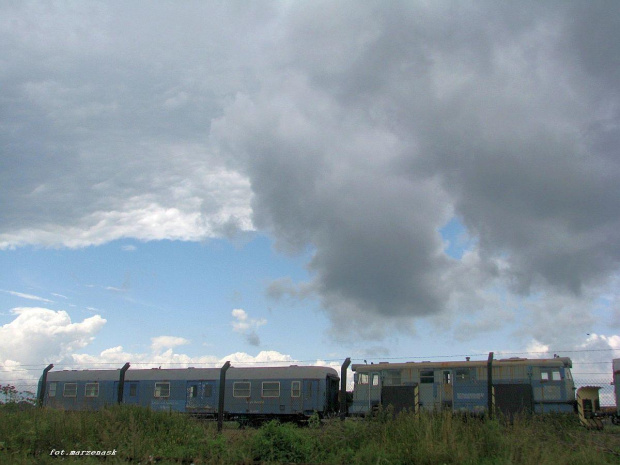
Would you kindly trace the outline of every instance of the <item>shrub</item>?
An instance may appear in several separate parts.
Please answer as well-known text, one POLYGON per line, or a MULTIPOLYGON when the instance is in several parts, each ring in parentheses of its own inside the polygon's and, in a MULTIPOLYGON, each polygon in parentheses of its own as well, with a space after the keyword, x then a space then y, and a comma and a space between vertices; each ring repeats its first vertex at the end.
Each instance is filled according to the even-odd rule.
POLYGON ((310 461, 312 447, 310 438, 306 431, 293 424, 281 424, 276 420, 272 420, 261 427, 253 439, 252 444, 253 456, 255 461, 275 462, 292 462, 297 463, 310 461))

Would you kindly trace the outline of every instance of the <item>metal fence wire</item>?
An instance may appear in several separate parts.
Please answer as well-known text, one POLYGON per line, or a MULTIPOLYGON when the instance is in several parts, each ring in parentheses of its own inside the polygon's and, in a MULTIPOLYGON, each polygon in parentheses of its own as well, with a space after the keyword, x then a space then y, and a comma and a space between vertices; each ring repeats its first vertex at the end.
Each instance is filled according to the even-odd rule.
POLYGON ((603 379, 603 378, 576 378, 574 380, 576 389, 587 386, 593 386, 600 387, 599 393, 600 405, 603 407, 616 407, 615 387, 611 377, 603 379))

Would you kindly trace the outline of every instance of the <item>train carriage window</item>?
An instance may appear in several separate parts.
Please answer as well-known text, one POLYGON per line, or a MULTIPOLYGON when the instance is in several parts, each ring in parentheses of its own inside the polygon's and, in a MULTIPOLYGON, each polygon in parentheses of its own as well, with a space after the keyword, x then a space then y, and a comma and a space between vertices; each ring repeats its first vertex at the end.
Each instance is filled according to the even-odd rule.
POLYGON ((386 370, 384 373, 383 384, 386 386, 397 386, 401 385, 401 371, 399 370, 386 370))
POLYGON ((203 396, 206 397, 211 397, 212 395, 212 385, 210 384, 205 384, 204 387, 203 396))
POLYGON ((262 397, 266 397, 271 398, 280 397, 280 382, 262 382, 262 397))
POLYGON ((48 397, 55 397, 56 395, 57 384, 56 382, 52 382, 50 383, 49 384, 48 397))
POLYGON ((166 398, 170 396, 170 383, 168 382, 156 382, 155 385, 154 397, 157 398, 166 398))
POLYGON ((96 383, 87 383, 85 386, 85 397, 98 397, 99 391, 99 384, 95 382, 96 383))
POLYGON ((469 369, 457 369, 456 372, 455 377, 457 381, 467 381, 471 380, 471 370, 469 369))
POLYGON ((129 395, 130 397, 134 397, 137 396, 137 383, 130 383, 129 395))
POLYGON ((193 385, 189 387, 188 392, 189 390, 188 394, 190 398, 196 398, 198 393, 198 390, 196 385, 193 385))
POLYGON ((66 397, 76 397, 77 395, 77 383, 65 383, 64 385, 63 392, 63 396, 66 397))
POLYGON ((420 383, 423 384, 430 384, 434 383, 434 374, 433 370, 422 370, 424 371, 420 371, 420 383))
POLYGON ((234 382, 233 387, 233 397, 242 397, 249 398, 251 395, 251 386, 250 382, 234 382))
POLYGON ((292 381, 291 388, 291 397, 296 398, 302 397, 301 396, 301 381, 292 381))

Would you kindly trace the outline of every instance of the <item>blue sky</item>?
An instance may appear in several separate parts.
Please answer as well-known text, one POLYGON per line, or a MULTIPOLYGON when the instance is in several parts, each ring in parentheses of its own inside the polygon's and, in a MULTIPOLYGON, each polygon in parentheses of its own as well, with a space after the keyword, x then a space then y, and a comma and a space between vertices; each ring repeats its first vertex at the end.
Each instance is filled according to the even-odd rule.
MULTIPOLYGON (((329 323, 315 299, 309 298, 299 303, 283 303, 269 297, 267 287, 271 282, 285 277, 295 283, 302 283, 312 278, 305 265, 311 253, 292 256, 275 251, 272 240, 263 235, 248 233, 245 238, 236 240, 212 239, 202 242, 117 240, 101 245, 75 249, 23 247, 3 251, 1 278, 4 285, 0 297, 2 309, 35 306, 68 313, 75 322, 98 314, 107 321, 88 346, 88 353, 95 354, 119 345, 129 352, 149 353, 153 337, 167 335, 186 339, 181 351, 193 358, 208 353, 219 357, 239 351, 253 353, 259 350, 271 350, 309 360, 325 358, 338 359, 346 357, 352 348, 368 357, 363 344, 345 345, 334 344, 325 336, 329 323), (232 313, 237 308, 247 313, 248 330, 235 331, 236 319, 232 313), (259 337, 252 339, 248 337, 253 332, 259 337)), ((461 257, 463 228, 455 219, 442 232, 446 240, 446 252, 457 258, 461 257)), ((15 317, 9 310, 1 314, 1 322, 8 325, 15 317)), ((441 344, 428 353, 441 352, 441 344)), ((462 349, 469 353, 473 348, 462 349)))
POLYGON ((0 379, 34 381, 46 363, 75 367, 122 366, 127 360, 135 364, 217 365, 230 358, 237 364, 297 360, 338 365, 346 357, 375 360, 475 356, 498 353, 544 356, 558 352, 576 359, 576 369, 609 379, 612 358, 620 356, 620 310, 618 295, 620 260, 620 80, 618 62, 618 6, 602 2, 478 3, 342 2, 194 2, 4 3, 0 9, 0 379))

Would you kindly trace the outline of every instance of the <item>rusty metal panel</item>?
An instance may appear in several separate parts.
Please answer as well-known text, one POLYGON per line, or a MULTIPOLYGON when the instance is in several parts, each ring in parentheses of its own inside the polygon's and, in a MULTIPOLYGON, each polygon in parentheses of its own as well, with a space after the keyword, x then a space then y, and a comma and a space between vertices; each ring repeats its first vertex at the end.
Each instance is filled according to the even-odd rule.
POLYGON ((381 393, 381 405, 385 407, 392 405, 394 414, 396 414, 404 410, 417 411, 416 398, 416 386, 383 386, 381 393))
POLYGON ((511 416, 517 413, 531 413, 533 410, 533 397, 532 386, 525 384, 494 384, 495 396, 495 407, 505 415, 507 416, 511 416))

